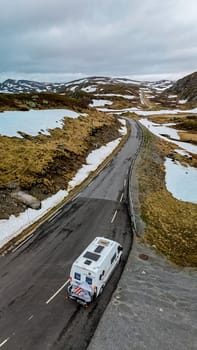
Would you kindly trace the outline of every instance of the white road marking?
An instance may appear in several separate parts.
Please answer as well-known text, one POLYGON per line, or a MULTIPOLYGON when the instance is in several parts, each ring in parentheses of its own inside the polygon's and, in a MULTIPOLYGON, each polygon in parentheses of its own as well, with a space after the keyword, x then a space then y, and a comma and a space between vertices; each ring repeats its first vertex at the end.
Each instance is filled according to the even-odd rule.
POLYGON ((72 198, 71 202, 77 199, 80 195, 80 192, 79 194, 72 198))
POLYGON ((115 219, 117 214, 117 210, 116 210, 112 218, 111 223, 113 223, 115 219))
POLYGON ((9 337, 3 341, 0 345, 1 348, 4 344, 6 344, 10 338, 9 337))
POLYGON ((32 314, 28 319, 28 321, 32 319, 34 316, 32 314))
POLYGON ((126 178, 124 181, 124 188, 126 185, 126 178))
POLYGON ((60 292, 69 282, 69 278, 54 294, 46 301, 46 304, 49 304, 60 292))
POLYGON ((11 251, 14 252, 17 250, 27 242, 30 240, 33 235, 32 233, 31 235, 27 237, 24 241, 20 242, 22 243, 20 244, 15 248, 11 251))
POLYGON ((61 213, 62 210, 59 210, 56 214, 51 217, 48 221, 49 222, 53 221, 54 218, 60 213, 61 213))
POLYGON ((120 201, 121 203, 124 195, 124 194, 123 192, 120 199, 120 201))

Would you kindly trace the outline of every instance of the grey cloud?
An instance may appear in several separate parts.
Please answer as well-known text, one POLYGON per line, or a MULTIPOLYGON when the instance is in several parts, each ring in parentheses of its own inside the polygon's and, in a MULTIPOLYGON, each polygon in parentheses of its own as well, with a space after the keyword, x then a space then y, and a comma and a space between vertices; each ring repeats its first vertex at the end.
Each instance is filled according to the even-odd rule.
POLYGON ((153 0, 66 0, 36 0, 32 1, 22 0, 2 0, 0 16, 0 44, 1 48, 0 63, 2 76, 9 72, 31 74, 45 73, 51 74, 80 73, 88 75, 97 74, 121 75, 140 74, 161 74, 165 72, 177 73, 181 71, 191 71, 196 69, 197 27, 193 24, 197 21, 197 5, 195 0, 188 2, 184 0, 167 0, 163 1, 153 0))

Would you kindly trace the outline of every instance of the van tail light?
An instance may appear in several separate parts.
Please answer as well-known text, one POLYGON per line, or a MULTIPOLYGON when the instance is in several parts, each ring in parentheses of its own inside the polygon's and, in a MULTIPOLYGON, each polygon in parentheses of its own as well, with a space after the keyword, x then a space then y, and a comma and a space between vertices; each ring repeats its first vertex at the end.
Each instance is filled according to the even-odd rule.
POLYGON ((95 291, 97 288, 97 286, 94 285, 93 288, 95 291))

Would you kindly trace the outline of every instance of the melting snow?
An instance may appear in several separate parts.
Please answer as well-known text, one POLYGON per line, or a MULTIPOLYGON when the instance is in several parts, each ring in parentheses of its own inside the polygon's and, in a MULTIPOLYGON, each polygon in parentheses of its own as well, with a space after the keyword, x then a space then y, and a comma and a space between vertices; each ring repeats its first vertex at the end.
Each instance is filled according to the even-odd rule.
POLYGON ((70 190, 74 187, 80 184, 91 172, 95 170, 104 159, 116 148, 119 143, 121 139, 119 138, 114 141, 113 141, 102 147, 96 150, 95 150, 89 154, 86 160, 86 164, 82 166, 82 167, 74 177, 69 183, 68 186, 68 190, 70 190))
POLYGON ((133 99, 136 97, 132 95, 128 95, 114 94, 97 94, 94 96, 99 96, 114 97, 121 97, 127 99, 133 99))
POLYGON ((170 115, 181 113, 197 113, 197 108, 196 108, 189 110, 181 110, 177 109, 173 110, 159 110, 155 111, 145 110, 141 110, 135 107, 130 107, 132 108, 126 108, 119 110, 112 110, 105 108, 99 108, 97 109, 104 112, 119 113, 130 112, 134 112, 138 115, 143 116, 166 114, 172 114, 170 115))
POLYGON ((80 116, 80 114, 68 109, 53 109, 49 110, 42 110, 18 111, 7 111, 0 114, 0 135, 15 136, 21 137, 17 132, 21 131, 34 136, 38 134, 38 132, 42 130, 42 133, 49 134, 48 129, 58 128, 62 127, 64 117, 76 118, 80 116))
POLYGON ((90 105, 90 107, 94 107, 101 106, 110 105, 114 102, 106 100, 93 100, 93 101, 90 105))
POLYGON ((122 83, 126 84, 141 85, 142 83, 143 82, 133 80, 125 79, 126 80, 122 79, 116 78, 116 81, 122 83))
POLYGON ((98 89, 95 87, 87 86, 89 87, 82 88, 80 89, 86 92, 94 92, 98 89))
POLYGON ((180 104, 184 104, 187 103, 187 99, 182 99, 181 101, 180 99, 178 103, 180 104))
POLYGON ((113 109, 101 108, 96 108, 100 111, 108 113, 121 114, 127 112, 133 112, 138 113, 136 112, 140 110, 139 109, 135 107, 131 107, 131 108, 122 109, 118 110, 113 109))
POLYGON ((177 97, 177 95, 169 95, 168 98, 171 99, 172 97, 172 99, 177 97))
POLYGON ((144 116, 148 115, 152 115, 169 114, 186 113, 197 113, 197 108, 193 108, 195 109, 187 110, 183 110, 185 111, 177 109, 171 110, 165 110, 151 111, 147 111, 141 110, 143 111, 137 111, 136 114, 140 115, 144 115, 144 116))
POLYGON ((171 136, 172 137, 177 135, 177 130, 172 129, 167 127, 167 130, 158 124, 152 122, 152 121, 145 119, 141 119, 140 121, 142 125, 143 125, 149 129, 152 133, 167 141, 169 141, 177 145, 181 148, 185 150, 194 154, 197 154, 197 146, 190 143, 173 140, 172 140, 165 136, 160 134, 167 134, 171 136))
POLYGON ((178 149, 176 149, 175 152, 183 156, 187 156, 190 157, 190 156, 187 151, 178 149))
MULTIPOLYGON (((155 131, 158 136, 168 135, 171 139, 172 138, 179 140, 180 138, 177 132, 179 131, 169 127, 170 125, 174 125, 173 123, 163 124, 162 125, 160 124, 151 122, 147 119, 141 119, 140 122, 145 126, 152 132, 155 133, 155 131)), ((166 138, 165 136, 164 138, 166 138)))
POLYGON ((70 91, 74 92, 78 86, 73 86, 69 88, 70 90, 70 91))
POLYGON ((178 162, 174 162, 171 158, 166 158, 165 164, 166 172, 166 186, 169 192, 173 193, 172 194, 176 199, 184 201, 193 203, 197 203, 197 169, 196 169, 192 167, 186 167, 182 165, 178 162))
POLYGON ((121 129, 119 131, 122 135, 126 135, 127 133, 126 120, 124 119, 118 119, 122 125, 121 129))

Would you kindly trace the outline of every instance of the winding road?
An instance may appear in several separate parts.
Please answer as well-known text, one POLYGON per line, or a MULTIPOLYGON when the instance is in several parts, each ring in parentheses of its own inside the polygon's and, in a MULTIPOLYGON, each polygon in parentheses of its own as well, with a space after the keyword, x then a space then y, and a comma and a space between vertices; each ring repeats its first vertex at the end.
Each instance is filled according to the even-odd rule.
POLYGON ((5 256, 0 256, 0 349, 11 350, 27 350, 34 349, 38 350, 59 349, 86 349, 90 340, 118 282, 125 264, 132 245, 132 233, 130 217, 128 210, 128 176, 131 163, 135 158, 141 142, 141 132, 136 122, 130 120, 131 126, 131 135, 120 151, 94 179, 72 200, 63 206, 57 213, 42 224, 26 242, 5 256), (71 264, 82 251, 95 237, 101 235, 119 241, 123 246, 123 259, 105 288, 103 294, 99 297, 86 309, 76 303, 65 298, 71 264))

